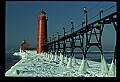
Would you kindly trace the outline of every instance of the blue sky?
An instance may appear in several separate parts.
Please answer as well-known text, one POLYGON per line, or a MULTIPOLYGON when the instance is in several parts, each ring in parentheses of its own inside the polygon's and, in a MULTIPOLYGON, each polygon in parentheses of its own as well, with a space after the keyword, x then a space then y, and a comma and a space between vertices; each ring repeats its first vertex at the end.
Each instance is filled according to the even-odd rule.
MULTIPOLYGON (((59 31, 60 34, 63 35, 63 26, 65 27, 67 31, 69 31, 71 27, 70 24, 70 20, 71 18, 74 22, 77 18, 78 19, 74 24, 75 30, 79 29, 78 25, 80 25, 82 20, 85 18, 83 10, 83 6, 84 8, 85 6, 88 11, 88 19, 98 14, 102 6, 103 10, 104 10, 116 4, 116 2, 110 2, 90 1, 84 1, 86 2, 80 1, 6 1, 6 8, 5 28, 5 32, 6 46, 6 50, 9 51, 14 51, 18 50, 21 43, 24 39, 28 40, 30 47, 34 47, 36 46, 37 34, 37 17, 40 15, 38 14, 43 8, 48 18, 48 25, 47 29, 48 37, 54 35, 52 34, 57 35, 57 31, 59 31)), ((112 24, 110 25, 105 25, 103 32, 102 38, 103 46, 103 50, 114 50, 116 40, 116 36, 114 28, 112 24)), ((115 11, 116 11, 116 6, 112 8, 104 13, 103 12, 103 17, 115 11)), ((88 22, 89 23, 95 20, 99 19, 99 16, 88 22)))

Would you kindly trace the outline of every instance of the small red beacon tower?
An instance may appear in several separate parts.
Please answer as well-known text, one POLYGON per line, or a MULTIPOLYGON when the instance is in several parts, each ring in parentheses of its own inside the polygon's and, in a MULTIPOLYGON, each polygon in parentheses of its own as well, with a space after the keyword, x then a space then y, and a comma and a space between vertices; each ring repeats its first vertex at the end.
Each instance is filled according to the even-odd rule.
POLYGON ((21 45, 21 47, 20 45, 21 50, 25 50, 29 49, 29 45, 27 41, 25 40, 24 40, 21 45))
POLYGON ((43 50, 44 43, 47 39, 47 24, 46 13, 42 10, 43 11, 39 12, 40 16, 38 18, 38 29, 37 42, 37 47, 36 50, 37 48, 37 53, 41 53, 43 50))

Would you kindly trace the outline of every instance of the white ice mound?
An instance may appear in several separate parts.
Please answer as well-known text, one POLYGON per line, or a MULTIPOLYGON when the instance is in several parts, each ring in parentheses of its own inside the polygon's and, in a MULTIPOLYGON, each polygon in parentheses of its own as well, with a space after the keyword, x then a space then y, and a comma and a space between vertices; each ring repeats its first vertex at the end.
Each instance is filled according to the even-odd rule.
POLYGON ((12 55, 17 56, 18 56, 19 53, 16 53, 16 52, 12 55))
POLYGON ((80 73, 87 73, 87 68, 89 67, 87 61, 83 59, 82 60, 80 67, 78 71, 80 73))
POLYGON ((101 71, 103 74, 107 74, 108 72, 108 66, 105 59, 103 55, 101 55, 101 71))
POLYGON ((74 56, 72 59, 72 63, 73 67, 74 65, 78 65, 78 62, 77 64, 76 60, 74 56))
POLYGON ((54 61, 54 56, 55 55, 51 54, 51 60, 54 61))
POLYGON ((58 56, 55 52, 55 56, 54 61, 57 62, 58 62, 58 56))
POLYGON ((63 56, 60 52, 60 65, 63 65, 64 63, 64 54, 63 56))
POLYGON ((66 55, 64 63, 66 63, 67 65, 68 61, 68 57, 66 55))
MULTIPOLYGON (((116 65, 114 61, 114 59, 113 59, 111 64, 110 67, 109 71, 108 72, 108 76, 111 77, 116 77, 116 65)), ((116 59, 115 60, 116 62, 116 59)))
POLYGON ((70 56, 69 59, 67 66, 68 67, 72 67, 72 56, 70 56))

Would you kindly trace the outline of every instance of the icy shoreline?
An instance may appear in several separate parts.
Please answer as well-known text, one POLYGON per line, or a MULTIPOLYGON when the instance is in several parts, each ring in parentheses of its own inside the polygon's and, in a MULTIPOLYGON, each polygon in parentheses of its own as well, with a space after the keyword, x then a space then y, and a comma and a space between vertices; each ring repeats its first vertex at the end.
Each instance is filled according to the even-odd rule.
MULTIPOLYGON (((12 55, 19 56, 22 58, 22 59, 9 69, 5 74, 6 77, 111 77, 112 75, 112 77, 116 77, 116 75, 116 74, 115 75, 115 76, 113 76, 114 74, 112 72, 110 72, 110 69, 112 70, 114 70, 115 69, 111 69, 112 68, 117 67, 111 64, 107 64, 107 66, 106 67, 108 66, 109 70, 108 72, 106 69, 108 68, 103 68, 101 68, 101 63, 99 62, 92 61, 88 60, 84 60, 72 58, 65 57, 61 54, 59 55, 61 56, 59 56, 55 54, 53 55, 51 52, 50 54, 46 53, 37 54, 36 51, 34 51, 30 50, 32 51, 27 51, 22 53, 18 52, 16 52, 12 55), (102 72, 103 70, 103 69, 106 71, 102 72), (82 72, 79 71, 83 70, 82 71, 82 72), (112 73, 113 74, 109 74, 111 73, 112 73)), ((117 72, 115 70, 115 73, 117 72)), ((103 65, 105 65, 104 63, 103 65)))

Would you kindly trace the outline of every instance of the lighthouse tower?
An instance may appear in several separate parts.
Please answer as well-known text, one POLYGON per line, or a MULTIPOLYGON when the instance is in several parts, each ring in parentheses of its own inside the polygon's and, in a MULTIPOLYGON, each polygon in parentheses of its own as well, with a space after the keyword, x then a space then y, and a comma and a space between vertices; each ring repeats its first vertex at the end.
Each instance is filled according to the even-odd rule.
POLYGON ((45 42, 47 39, 47 24, 46 13, 42 10, 43 11, 39 12, 39 16, 37 22, 38 20, 38 29, 37 42, 37 47, 36 50, 37 48, 37 53, 41 53, 43 51, 43 47, 45 42))

